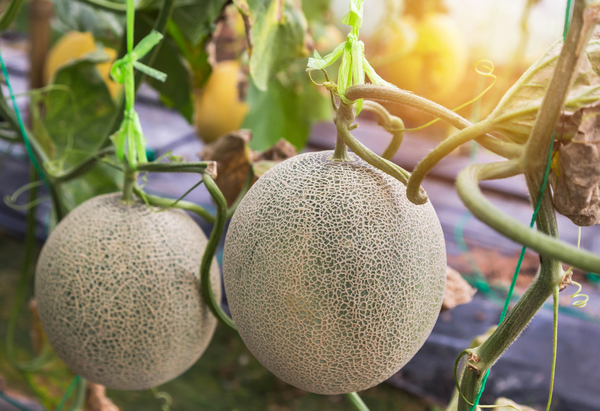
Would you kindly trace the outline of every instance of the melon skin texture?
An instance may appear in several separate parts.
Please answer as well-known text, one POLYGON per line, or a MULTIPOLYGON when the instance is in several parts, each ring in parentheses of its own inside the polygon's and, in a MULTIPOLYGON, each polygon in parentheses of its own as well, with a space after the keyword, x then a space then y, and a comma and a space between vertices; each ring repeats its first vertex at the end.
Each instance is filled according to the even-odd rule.
POLYGON ((223 270, 226 291, 233 319, 244 342, 256 358, 279 378, 306 391, 330 395, 365 390, 389 378, 414 356, 429 335, 438 316, 444 293, 446 274, 446 255, 442 229, 431 203, 415 206, 406 198, 404 185, 352 155, 353 161, 332 161, 332 151, 299 155, 279 164, 262 176, 241 202, 231 222, 226 239, 223 270))
MULTIPOLYGON (((152 388, 180 375, 197 361, 211 341, 217 321, 203 301, 200 291, 199 270, 207 239, 196 223, 182 211, 174 210, 156 213, 142 203, 127 205, 121 203, 121 194, 109 194, 92 198, 75 209, 57 226, 43 247, 36 269, 35 292, 43 328, 57 355, 77 374, 91 381, 113 389, 136 390, 152 388)), ((211 283, 216 296, 220 301, 221 289, 218 265, 214 259, 211 269, 211 283)))

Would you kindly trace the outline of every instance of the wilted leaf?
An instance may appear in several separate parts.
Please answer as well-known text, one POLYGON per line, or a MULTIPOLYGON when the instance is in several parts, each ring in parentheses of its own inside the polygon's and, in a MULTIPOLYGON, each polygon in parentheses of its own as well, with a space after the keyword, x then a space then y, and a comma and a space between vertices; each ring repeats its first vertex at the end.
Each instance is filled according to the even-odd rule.
POLYGON ((600 223, 600 104, 578 110, 567 121, 572 126, 576 126, 576 134, 569 142, 561 142, 559 147, 555 173, 552 174, 552 182, 554 190, 554 204, 557 212, 568 217, 575 224, 579 226, 588 226, 600 223))
POLYGON ((249 173, 252 160, 252 154, 248 146, 252 136, 248 130, 239 130, 241 131, 231 133, 206 146, 200 155, 203 161, 215 161, 218 163, 216 183, 222 192, 229 206, 236 200, 247 179, 249 173))
MULTIPOLYGON (((304 147, 308 139, 312 125, 316 122, 330 119, 332 111, 329 97, 322 94, 310 81, 305 72, 299 72, 295 75, 286 73, 282 73, 270 81, 267 91, 261 91, 254 84, 250 84, 247 98, 250 108, 242 127, 251 129, 254 137, 251 143, 251 147, 256 150, 265 150, 271 147, 280 139, 286 139, 298 149, 304 147)), ((294 73, 291 69, 289 73, 294 73)))
POLYGON ((522 411, 535 411, 535 409, 515 403, 515 402, 506 398, 498 398, 495 404, 499 408, 493 408, 497 411, 514 411, 515 409, 514 407, 522 411))
MULTIPOLYGON (((558 59, 562 46, 562 40, 555 44, 535 63, 530 68, 506 94, 489 118, 500 125, 496 129, 503 132, 510 138, 518 142, 525 142, 529 137, 558 59)), ((600 40, 594 38, 588 45, 581 59, 580 66, 573 85, 566 100, 566 112, 571 113, 595 102, 600 99, 600 40)))
POLYGON ((251 165, 254 170, 254 176, 253 183, 268 170, 280 162, 296 155, 296 149, 285 140, 281 140, 270 149, 264 152, 255 153, 248 146, 253 136, 249 130, 241 130, 229 134, 206 146, 200 156, 205 161, 218 161, 218 171, 216 182, 226 199, 229 206, 233 204, 247 182, 251 165))
POLYGON ((287 68, 295 59, 308 53, 305 47, 306 21, 301 9, 297 8, 290 0, 255 0, 248 3, 252 29, 253 48, 250 55, 250 74, 256 86, 260 90, 265 91, 272 77, 277 73, 287 68))
MULTIPOLYGON (((32 121, 36 140, 43 137, 51 139, 51 146, 46 142, 41 144, 53 163, 48 166, 56 171, 68 169, 97 151, 102 145, 112 126, 112 121, 116 108, 105 83, 96 68, 96 63, 106 60, 107 56, 101 52, 95 52, 61 67, 55 75, 53 84, 59 87, 32 99, 32 121)), ((61 192, 66 206, 71 209, 86 200, 96 195, 118 190, 117 179, 119 175, 115 170, 104 165, 99 165, 86 175, 62 186, 61 192)))

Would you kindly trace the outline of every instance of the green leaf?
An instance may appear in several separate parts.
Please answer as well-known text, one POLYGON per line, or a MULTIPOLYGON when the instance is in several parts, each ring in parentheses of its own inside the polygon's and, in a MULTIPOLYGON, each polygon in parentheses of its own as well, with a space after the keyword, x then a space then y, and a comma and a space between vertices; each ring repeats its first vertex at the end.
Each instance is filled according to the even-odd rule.
MULTIPOLYGON (((46 166, 58 172, 73 167, 100 149, 111 127, 116 108, 107 88, 96 68, 95 64, 108 58, 101 50, 88 55, 82 59, 76 60, 60 68, 54 78, 54 88, 31 99, 32 126, 35 131, 34 135, 46 152, 52 163, 46 166), (47 138, 51 139, 51 145, 48 144, 47 138)), ((72 209, 82 202, 98 194, 115 191, 119 188, 116 180, 120 177, 117 171, 101 164, 85 176, 63 185, 61 190, 67 207, 72 209)))
POLYGON ((192 45, 196 46, 204 42, 209 35, 211 35, 215 28, 215 20, 219 17, 224 6, 228 0, 194 0, 192 4, 175 8, 173 12, 173 20, 177 26, 181 29, 185 36, 192 45))
POLYGON ((250 105, 250 110, 241 128, 252 129, 253 135, 250 145, 254 150, 263 151, 273 146, 279 139, 284 138, 299 149, 306 145, 313 124, 318 121, 324 121, 330 119, 332 115, 332 111, 330 99, 319 91, 310 81, 305 73, 301 73, 290 79, 287 73, 281 73, 269 82, 267 91, 260 90, 255 84, 251 83, 249 87, 247 99, 250 105))
MULTIPOLYGON (((175 0, 174 8, 172 16, 172 21, 179 27, 186 37, 194 46, 198 45, 206 39, 215 29, 215 21, 220 15, 223 8, 228 2, 228 0, 175 0)), ((138 12, 146 10, 155 10, 160 8, 165 0, 142 0, 136 7, 138 12)))
MULTIPOLYGON (((161 41, 159 52, 152 68, 167 75, 166 81, 162 82, 156 79, 149 77, 146 79, 148 84, 160 93, 162 102, 166 105, 179 111, 188 122, 192 123, 194 108, 192 94, 192 74, 178 48, 170 37, 166 37, 161 41)), ((145 12, 138 12, 136 15, 136 21, 134 37, 136 42, 140 40, 152 30, 153 19, 145 12)))
POLYGON ((73 30, 83 32, 88 31, 92 33, 95 39, 112 48, 118 49, 120 45, 120 40, 124 33, 125 19, 125 15, 113 13, 103 10, 98 9, 82 2, 70 0, 53 0, 53 4, 55 17, 53 21, 53 28, 62 33, 73 30))
MULTIPOLYGON (((514 141, 522 143, 528 139, 556 65, 562 46, 562 40, 552 46, 539 60, 530 67, 527 71, 505 95, 489 118, 499 125, 495 129, 502 132, 514 141)), ((581 61, 580 66, 573 85, 566 99, 566 115, 570 114, 582 108, 594 103, 600 99, 600 40, 596 39, 589 42, 581 61)))
POLYGON ((308 1, 302 1, 302 9, 307 21, 311 22, 317 20, 323 20, 323 18, 328 12, 330 10, 331 0, 312 0, 308 1))
POLYGON ((270 80, 274 75, 285 69, 298 57, 304 56, 307 52, 304 45, 306 28, 306 21, 301 10, 291 4, 291 0, 256 0, 248 3, 250 10, 250 15, 252 23, 252 30, 253 46, 250 59, 250 74, 257 88, 265 91, 270 80))

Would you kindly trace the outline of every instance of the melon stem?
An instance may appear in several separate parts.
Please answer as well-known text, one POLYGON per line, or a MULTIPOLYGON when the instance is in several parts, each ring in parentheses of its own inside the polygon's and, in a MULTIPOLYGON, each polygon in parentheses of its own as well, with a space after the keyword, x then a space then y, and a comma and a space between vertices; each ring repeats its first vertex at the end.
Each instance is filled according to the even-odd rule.
POLYGON ((131 204, 135 202, 133 194, 133 188, 135 184, 136 180, 136 174, 133 170, 127 169, 124 174, 124 183, 122 193, 123 193, 121 201, 127 204, 131 204))
POLYGON ((340 161, 346 161, 350 160, 347 147, 344 136, 355 118, 355 111, 353 106, 349 106, 341 101, 336 111, 334 122, 336 126, 337 134, 336 143, 334 153, 330 158, 331 160, 340 161))

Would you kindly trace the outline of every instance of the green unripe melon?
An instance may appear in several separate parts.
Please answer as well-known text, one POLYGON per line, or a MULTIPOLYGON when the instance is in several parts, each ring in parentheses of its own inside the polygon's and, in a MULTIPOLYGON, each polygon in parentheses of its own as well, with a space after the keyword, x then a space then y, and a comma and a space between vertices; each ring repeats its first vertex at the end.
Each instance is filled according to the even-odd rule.
POLYGON ((279 164, 259 179, 240 204, 231 222, 225 243, 223 271, 226 291, 233 319, 245 344, 261 363, 281 379, 301 389, 320 394, 337 394, 364 390, 385 381, 412 358, 429 335, 438 316, 444 292, 446 273, 446 255, 442 229, 431 203, 416 206, 406 199, 404 185, 352 155, 353 161, 330 161, 331 151, 299 155, 279 164))
MULTIPOLYGON (((114 389, 139 390, 154 387, 177 377, 197 361, 211 340, 217 321, 203 301, 200 290, 199 269, 207 239, 196 223, 182 211, 174 210, 156 213, 142 203, 127 205, 121 202, 121 194, 109 194, 93 198, 73 210, 54 230, 43 247, 36 271, 35 292, 43 328, 55 352, 74 372, 91 381, 114 389)), ((220 300, 221 289, 218 265, 215 260, 211 268, 212 289, 220 300)))

